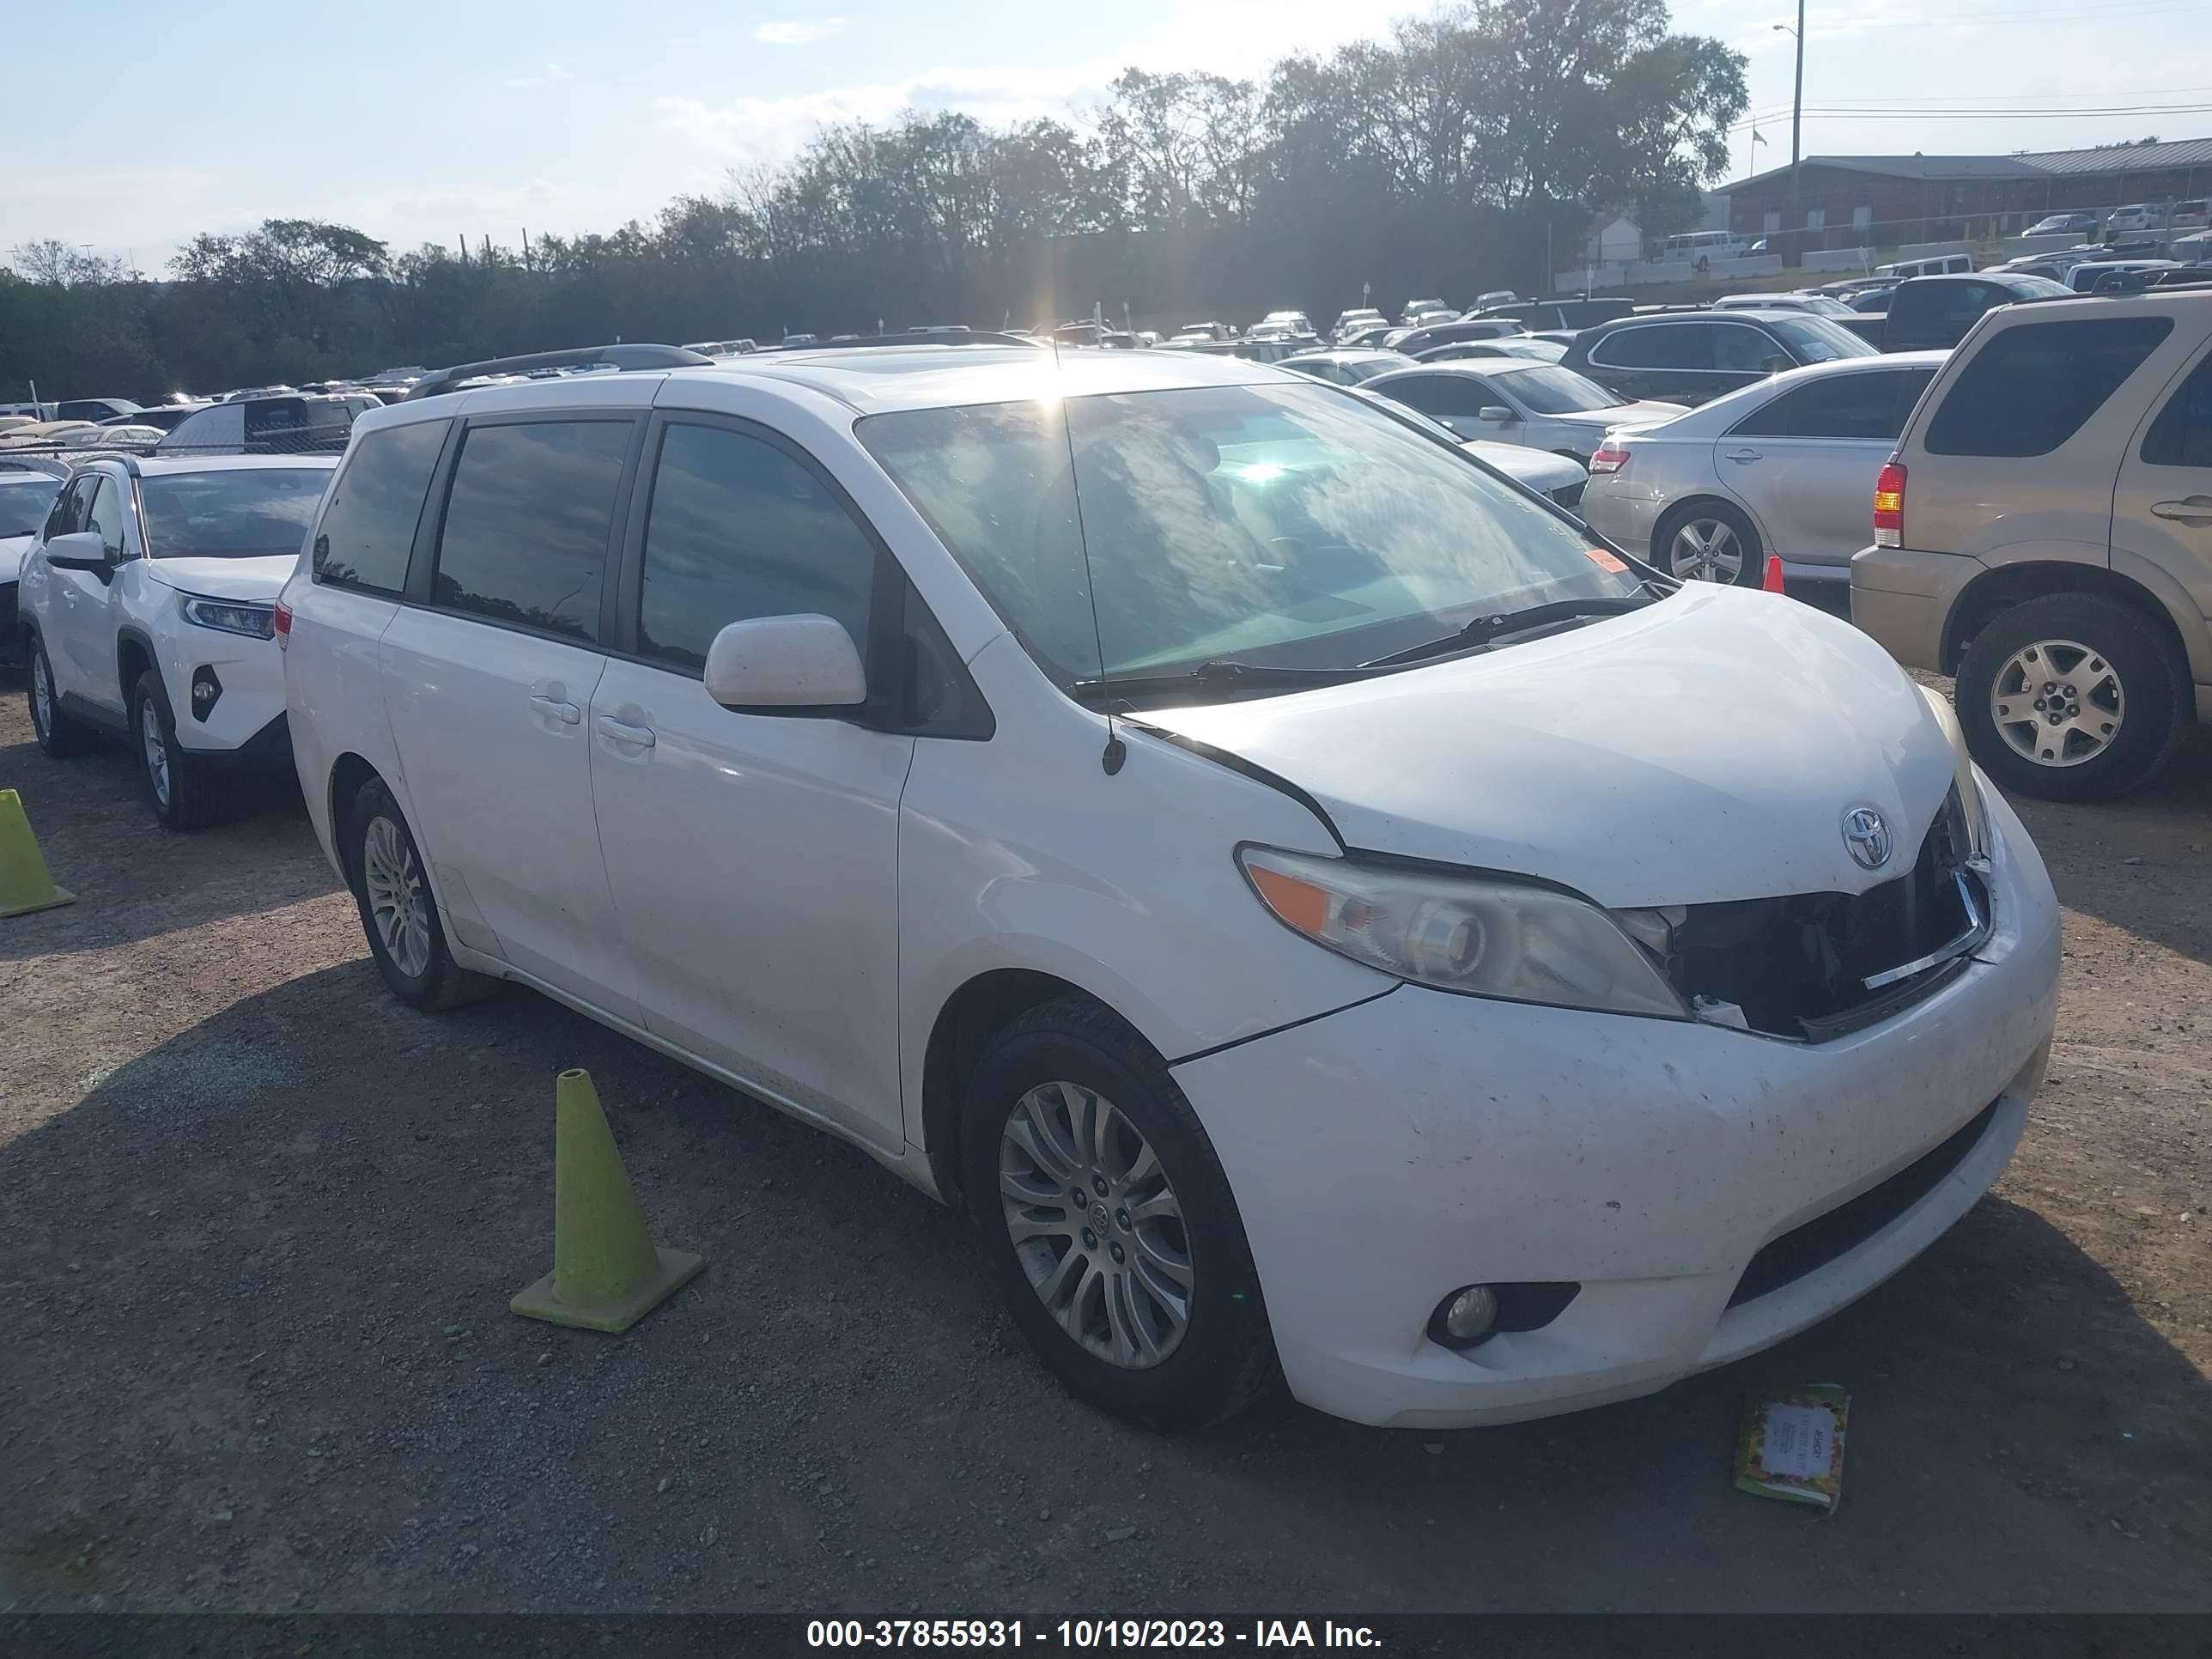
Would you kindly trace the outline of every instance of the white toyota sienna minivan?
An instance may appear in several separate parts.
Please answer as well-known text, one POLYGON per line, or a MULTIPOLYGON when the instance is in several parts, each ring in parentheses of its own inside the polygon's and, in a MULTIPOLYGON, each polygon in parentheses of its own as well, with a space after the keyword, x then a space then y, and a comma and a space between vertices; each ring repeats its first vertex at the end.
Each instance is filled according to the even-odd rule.
POLYGON ((1186 1425, 1225 1416, 1279 1375, 1299 1401, 1363 1423, 1438 1426, 1506 1421, 1645 1393, 1798 1332, 1895 1273, 1969 1209, 2008 1161, 2044 1072, 2056 1000, 2059 913, 2035 848, 1966 760, 1951 714, 1849 625, 1771 594, 1664 583, 1417 422, 1303 376, 1204 354, 1068 353, 975 341, 767 356, 710 367, 672 347, 602 350, 623 372, 456 388, 532 359, 452 371, 360 421, 280 612, 295 757, 319 836, 358 901, 374 960, 398 997, 442 1009, 507 980, 528 986, 855 1143, 929 1193, 969 1207, 1018 1320, 1048 1364, 1084 1396, 1146 1422, 1186 1425))

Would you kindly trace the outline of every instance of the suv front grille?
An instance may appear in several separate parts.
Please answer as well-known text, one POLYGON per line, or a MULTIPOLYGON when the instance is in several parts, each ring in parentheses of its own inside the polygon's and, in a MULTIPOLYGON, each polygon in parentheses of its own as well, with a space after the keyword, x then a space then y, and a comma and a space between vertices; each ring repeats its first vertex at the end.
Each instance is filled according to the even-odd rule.
POLYGON ((1692 905, 1670 931, 1663 969, 1683 997, 1739 1007, 1749 1029, 1765 1034, 1818 1042, 1841 1036, 1887 1017, 1948 982, 1971 958, 1971 948, 1957 949, 1962 939, 1986 927, 1987 897, 1978 875, 1971 868, 1964 814, 1955 794, 1924 838, 1913 866, 1904 875, 1859 894, 1826 892, 1692 905), (1942 958, 1894 979, 1895 970, 1939 955, 1942 958))

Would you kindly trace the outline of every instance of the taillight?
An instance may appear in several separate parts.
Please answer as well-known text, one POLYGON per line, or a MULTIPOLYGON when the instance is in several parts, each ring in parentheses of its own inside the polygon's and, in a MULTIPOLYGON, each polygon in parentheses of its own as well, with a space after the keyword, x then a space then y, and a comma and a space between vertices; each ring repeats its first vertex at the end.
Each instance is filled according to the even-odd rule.
POLYGON ((1902 465, 1892 460, 1884 465, 1878 474, 1875 487, 1873 518, 1875 544, 1886 547, 1902 547, 1903 507, 1906 482, 1906 470, 1902 465))
POLYGON ((1593 475, 1616 473, 1624 469, 1630 459, 1630 452, 1626 447, 1607 440, 1591 455, 1589 470, 1593 475))
POLYGON ((288 648, 293 614, 289 606, 280 601, 275 606, 273 622, 275 637, 280 649, 288 648))

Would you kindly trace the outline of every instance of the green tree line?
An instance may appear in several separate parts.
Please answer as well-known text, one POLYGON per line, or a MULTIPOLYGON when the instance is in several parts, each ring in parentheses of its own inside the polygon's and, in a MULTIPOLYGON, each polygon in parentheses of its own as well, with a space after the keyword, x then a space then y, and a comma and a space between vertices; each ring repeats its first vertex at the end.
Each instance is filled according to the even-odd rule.
POLYGON ((1652 232, 1693 222, 1698 188, 1725 168, 1727 130, 1747 106, 1743 59, 1717 40, 1672 33, 1664 0, 1479 0, 1395 24, 1384 39, 1279 60, 1261 81, 1127 69, 1081 126, 1047 118, 991 128, 962 113, 908 112, 888 124, 829 126, 787 164, 734 169, 721 193, 677 198, 651 223, 500 246, 487 239, 398 252, 356 228, 307 219, 274 219, 246 234, 196 236, 155 283, 51 240, 17 246, 0 281, 0 396, 139 395, 360 374, 393 362, 441 363, 616 339, 758 338, 951 322, 1025 325, 1105 310, 1158 319, 1299 307, 1321 318, 1361 301, 1363 283, 1384 307, 1417 292, 1461 301, 1489 286, 1543 291, 1600 213, 1627 210, 1652 232))

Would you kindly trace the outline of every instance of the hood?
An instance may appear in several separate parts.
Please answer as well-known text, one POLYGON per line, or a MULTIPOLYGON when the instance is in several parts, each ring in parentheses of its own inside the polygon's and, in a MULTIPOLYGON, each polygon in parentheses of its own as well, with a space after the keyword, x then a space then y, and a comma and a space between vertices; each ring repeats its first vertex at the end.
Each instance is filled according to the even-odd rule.
POLYGON ((1507 476, 1543 494, 1586 481, 1588 472, 1583 466, 1547 451, 1484 440, 1464 441, 1462 447, 1507 476))
POLYGON ((299 563, 299 554, 295 553, 246 557, 158 557, 148 562, 149 574, 165 584, 183 592, 210 598, 234 600, 274 602, 299 563))
POLYGON ((1313 797, 1351 848, 1548 878, 1612 907, 1647 907, 1867 889, 1904 873, 1943 805, 1955 774, 1952 747, 1914 684, 1877 644, 1844 623, 1796 602, 1756 592, 1692 584, 1659 604, 1554 636, 1340 686, 1210 706, 1145 711, 1138 720, 1259 764, 1313 797), (1896 851, 1878 872, 1859 868, 1842 836, 1844 813, 1872 805, 1887 820, 1896 851))

